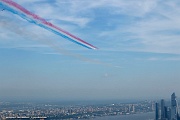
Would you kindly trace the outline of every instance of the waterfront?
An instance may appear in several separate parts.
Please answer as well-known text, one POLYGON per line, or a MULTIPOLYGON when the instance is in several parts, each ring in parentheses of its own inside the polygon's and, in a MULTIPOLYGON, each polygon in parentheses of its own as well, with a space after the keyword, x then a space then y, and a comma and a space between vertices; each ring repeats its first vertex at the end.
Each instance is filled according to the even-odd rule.
MULTIPOLYGON (((91 120, 154 120, 154 112, 149 112, 147 113, 141 113, 137 114, 123 115, 111 116, 101 117, 97 117, 94 119, 91 120)), ((84 118, 83 120, 85 120, 84 118)))
POLYGON ((141 120, 146 119, 144 120, 149 119, 153 118, 153 116, 155 116, 148 113, 154 112, 154 101, 149 101, 145 100, 145 101, 134 102, 126 103, 113 103, 109 104, 85 105, 65 105, 49 103, 21 103, 1 102, 0 105, 0 119, 19 118, 31 118, 44 117, 50 119, 84 119, 107 120, 111 119, 115 120, 120 119, 124 119, 128 120, 132 118, 136 118, 141 120))

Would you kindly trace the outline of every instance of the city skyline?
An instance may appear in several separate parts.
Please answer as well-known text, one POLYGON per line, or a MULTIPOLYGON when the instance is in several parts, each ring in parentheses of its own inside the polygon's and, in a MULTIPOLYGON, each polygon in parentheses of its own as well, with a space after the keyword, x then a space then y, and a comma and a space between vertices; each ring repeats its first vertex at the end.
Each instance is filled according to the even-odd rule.
POLYGON ((170 105, 165 104, 165 100, 163 99, 161 99, 160 104, 160 106, 158 102, 155 103, 155 120, 180 120, 179 111, 179 109, 177 97, 175 94, 175 93, 176 92, 172 93, 170 101, 170 105))
POLYGON ((0 83, 0 100, 22 99, 26 100, 95 100, 128 99, 154 99, 167 98, 168 95, 175 91, 178 96, 180 96, 179 80, 180 78, 180 54, 179 17, 180 2, 177 0, 172 1, 152 0, 151 1, 145 0, 110 0, 101 0, 98 2, 94 0, 53 0, 50 2, 47 0, 13 0, 33 13, 38 15, 50 22, 68 31, 99 48, 98 50, 88 50, 82 47, 72 43, 44 29, 26 21, 20 17, 9 12, 0 5, 0 83))
POLYGON ((97 104, 74 104, 70 103, 67 105, 52 102, 50 103, 30 103, 32 102, 25 103, 17 102, 19 103, 13 102, 0 102, 0 119, 4 120, 13 119, 39 119, 43 118, 48 120, 57 119, 65 120, 70 119, 80 119, 84 120, 89 119, 93 119, 95 120, 99 118, 111 117, 110 120, 112 116, 123 117, 127 117, 133 115, 140 119, 142 114, 145 118, 153 118, 154 105, 154 101, 150 101, 144 100, 143 101, 133 102, 121 103, 117 102, 102 104, 103 103, 97 104))

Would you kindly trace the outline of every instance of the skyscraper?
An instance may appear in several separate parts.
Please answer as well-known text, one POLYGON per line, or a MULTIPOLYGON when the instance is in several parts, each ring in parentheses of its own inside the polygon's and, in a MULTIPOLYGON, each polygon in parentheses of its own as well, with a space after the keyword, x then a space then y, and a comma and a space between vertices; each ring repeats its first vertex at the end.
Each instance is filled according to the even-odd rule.
POLYGON ((171 120, 171 108, 168 107, 167 110, 167 116, 168 120, 171 120))
POLYGON ((161 120, 164 120, 166 118, 165 115, 165 102, 163 98, 161 101, 161 120))
POLYGON ((178 116, 178 106, 175 94, 174 92, 171 96, 171 120, 177 120, 178 116))
POLYGON ((155 103, 155 120, 159 120, 159 103, 155 103))
POLYGON ((161 104, 161 110, 158 103, 155 104, 155 120, 180 120, 180 117, 178 108, 178 104, 177 99, 175 94, 174 92, 171 96, 171 107, 165 106, 165 102, 164 99, 161 99, 160 106, 161 104))
POLYGON ((136 106, 132 105, 132 110, 133 114, 135 111, 135 107, 136 106))

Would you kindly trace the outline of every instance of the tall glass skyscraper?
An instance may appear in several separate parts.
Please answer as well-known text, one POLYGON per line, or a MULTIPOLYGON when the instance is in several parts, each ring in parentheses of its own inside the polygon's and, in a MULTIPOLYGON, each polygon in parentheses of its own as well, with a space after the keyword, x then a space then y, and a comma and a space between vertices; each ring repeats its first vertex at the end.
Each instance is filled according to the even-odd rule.
POLYGON ((177 120, 178 116, 178 105, 177 100, 174 92, 171 96, 171 120, 177 120))
POLYGON ((161 101, 161 120, 164 120, 165 118, 165 102, 163 98, 161 101))
POLYGON ((155 107, 155 120, 180 120, 179 110, 178 105, 177 98, 174 92, 171 96, 171 105, 170 107, 166 106, 165 107, 165 103, 164 99, 161 99, 160 103, 160 107, 158 102, 157 104, 156 102, 155 107))
POLYGON ((159 103, 155 103, 155 120, 159 120, 159 103))

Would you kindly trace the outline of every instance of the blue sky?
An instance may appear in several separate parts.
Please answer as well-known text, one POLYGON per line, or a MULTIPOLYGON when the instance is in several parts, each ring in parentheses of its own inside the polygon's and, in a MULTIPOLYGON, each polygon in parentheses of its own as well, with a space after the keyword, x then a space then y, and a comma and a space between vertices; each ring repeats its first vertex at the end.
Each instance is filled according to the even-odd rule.
POLYGON ((73 43, 27 21, 5 10, 0 12, 0 77, 0 98, 5 99, 32 99, 85 100, 108 99, 138 99, 161 98, 167 98, 172 92, 176 92, 180 96, 179 82, 180 76, 180 26, 180 2, 176 0, 171 1, 167 0, 101 0, 98 1, 94 0, 15 0, 13 0, 32 12, 44 18, 48 21, 64 29, 88 42, 99 48, 98 50, 89 50, 73 43))

